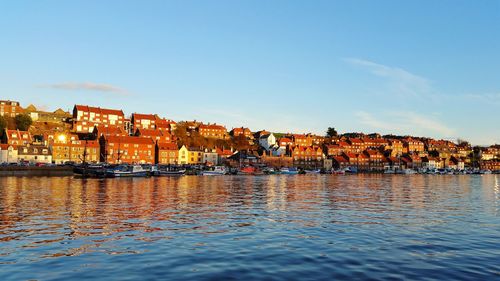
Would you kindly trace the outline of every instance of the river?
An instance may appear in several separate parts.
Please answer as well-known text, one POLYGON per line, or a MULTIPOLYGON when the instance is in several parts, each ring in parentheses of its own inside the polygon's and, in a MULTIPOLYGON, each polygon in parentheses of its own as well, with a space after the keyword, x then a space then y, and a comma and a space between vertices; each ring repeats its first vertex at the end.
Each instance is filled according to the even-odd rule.
POLYGON ((297 175, 293 176, 222 176, 218 177, 186 176, 178 178, 78 179, 71 177, 0 177, 0 280, 280 280, 327 280, 338 279, 377 280, 500 280, 500 175, 345 175, 297 175))

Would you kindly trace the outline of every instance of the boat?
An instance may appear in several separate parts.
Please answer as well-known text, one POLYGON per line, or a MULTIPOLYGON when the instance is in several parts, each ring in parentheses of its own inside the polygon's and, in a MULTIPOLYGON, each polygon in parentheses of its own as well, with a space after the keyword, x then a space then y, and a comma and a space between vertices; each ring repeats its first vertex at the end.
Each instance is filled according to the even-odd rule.
POLYGON ((292 167, 288 168, 289 167, 284 167, 280 169, 280 173, 286 175, 295 175, 299 173, 297 169, 297 168, 292 167))
POLYGON ((415 170, 411 169, 403 169, 402 172, 402 174, 416 174, 417 172, 415 170))
POLYGON ((102 178, 106 176, 106 168, 102 165, 95 165, 83 164, 81 165, 77 165, 73 167, 73 173, 79 176, 86 178, 102 178))
POLYGON ((248 166, 243 168, 239 170, 238 171, 237 175, 264 175, 265 173, 261 170, 255 167, 251 166, 248 166))
POLYGON ((337 170, 333 170, 332 173, 332 174, 339 175, 345 175, 345 170, 341 169, 337 170))
POLYGON ((225 167, 223 166, 216 166, 212 169, 214 170, 208 170, 204 171, 203 170, 201 174, 205 176, 212 176, 225 175, 227 172, 225 167))
POLYGON ((153 175, 156 176, 181 176, 185 175, 186 171, 185 169, 175 170, 161 169, 159 169, 155 171, 153 175))
POLYGON ((281 173, 273 168, 266 168, 261 171, 265 174, 270 175, 274 175, 279 174, 281 173))
POLYGON ((150 171, 146 169, 139 165, 122 165, 115 167, 116 168, 106 170, 106 175, 110 177, 146 177, 150 175, 150 171))
POLYGON ((304 172, 307 174, 319 174, 321 173, 321 169, 316 169, 314 170, 305 170, 304 172))

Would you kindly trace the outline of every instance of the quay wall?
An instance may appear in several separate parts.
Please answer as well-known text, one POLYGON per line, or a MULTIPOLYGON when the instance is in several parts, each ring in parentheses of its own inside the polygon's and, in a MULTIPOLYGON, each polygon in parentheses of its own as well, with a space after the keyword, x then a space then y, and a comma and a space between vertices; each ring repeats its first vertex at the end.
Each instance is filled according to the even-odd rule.
POLYGON ((72 167, 33 167, 11 166, 5 167, 0 167, 0 177, 3 176, 69 176, 73 175, 73 171, 72 167))

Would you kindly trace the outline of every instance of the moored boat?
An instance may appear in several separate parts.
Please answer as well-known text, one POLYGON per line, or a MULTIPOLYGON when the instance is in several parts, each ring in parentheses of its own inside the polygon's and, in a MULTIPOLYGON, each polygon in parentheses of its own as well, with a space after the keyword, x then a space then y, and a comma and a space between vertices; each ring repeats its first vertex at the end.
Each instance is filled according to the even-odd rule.
POLYGON ((290 167, 284 167, 280 169, 280 173, 286 175, 295 175, 299 173, 299 170, 298 172, 297 168, 292 167, 288 168, 290 167))
POLYGON ((201 174, 205 176, 212 176, 225 175, 227 172, 226 168, 223 166, 216 166, 211 170, 202 171, 202 173, 201 174))
POLYGON ((150 171, 146 169, 139 165, 122 165, 115 167, 116 168, 106 170, 106 175, 110 177, 146 177, 150 175, 150 171))

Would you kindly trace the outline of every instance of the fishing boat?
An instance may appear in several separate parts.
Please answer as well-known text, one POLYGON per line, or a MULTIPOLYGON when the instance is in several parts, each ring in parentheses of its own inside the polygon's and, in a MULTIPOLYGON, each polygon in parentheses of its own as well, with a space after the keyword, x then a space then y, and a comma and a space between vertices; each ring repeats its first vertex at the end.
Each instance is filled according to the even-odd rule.
POLYGON ((116 168, 106 170, 106 175, 110 177, 146 177, 150 175, 150 170, 146 169, 139 165, 122 165, 115 167, 116 168))
POLYGON ((265 173, 261 170, 255 167, 251 166, 248 166, 243 168, 238 171, 238 175, 264 175, 265 173))
POLYGON ((177 170, 173 169, 158 169, 152 174, 155 176, 181 176, 185 175, 186 171, 186 169, 181 169, 177 170))
POLYGON ((295 175, 299 173, 297 169, 297 168, 292 167, 288 168, 290 167, 284 167, 280 169, 280 173, 286 175, 295 175))
POLYGON ((106 168, 102 165, 92 165, 84 163, 84 164, 74 166, 73 169, 74 174, 83 177, 98 178, 102 178, 106 176, 106 168))
POLYGON ((202 171, 202 173, 201 174, 205 176, 212 176, 225 175, 227 172, 225 167, 223 166, 216 166, 211 170, 202 171))
POLYGON ((321 173, 321 169, 316 169, 314 170, 305 170, 304 172, 307 174, 319 174, 321 173))

